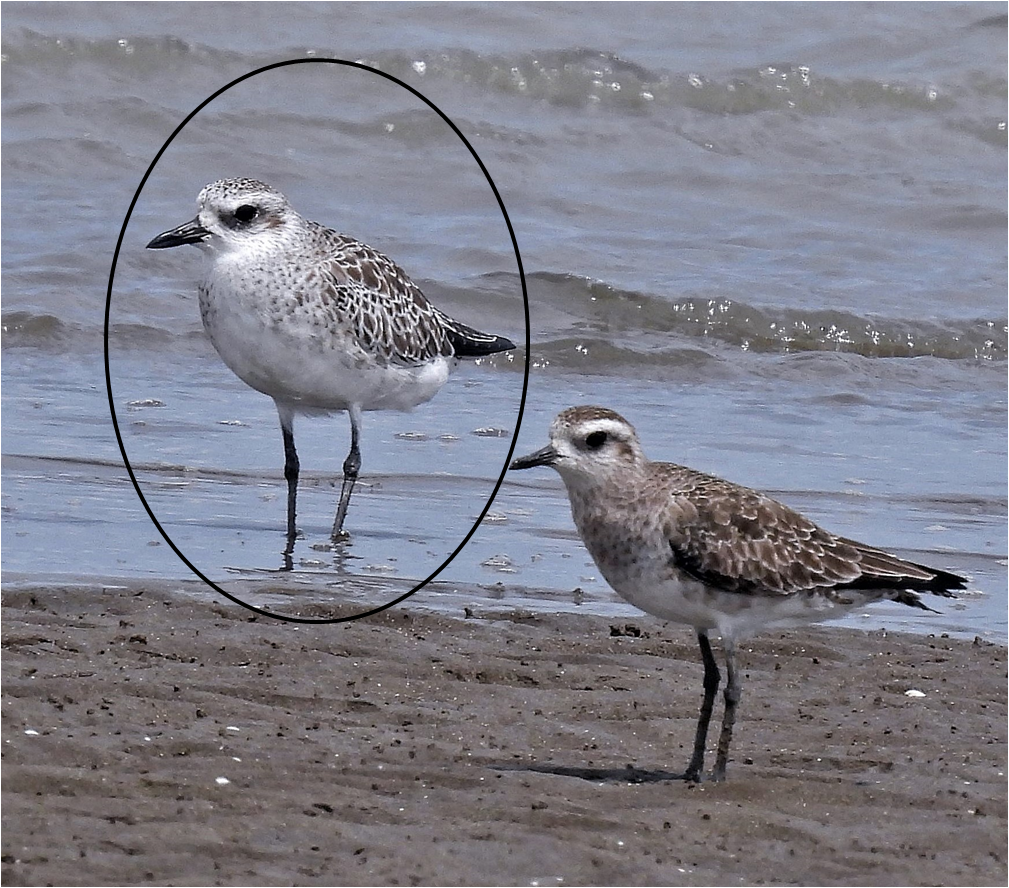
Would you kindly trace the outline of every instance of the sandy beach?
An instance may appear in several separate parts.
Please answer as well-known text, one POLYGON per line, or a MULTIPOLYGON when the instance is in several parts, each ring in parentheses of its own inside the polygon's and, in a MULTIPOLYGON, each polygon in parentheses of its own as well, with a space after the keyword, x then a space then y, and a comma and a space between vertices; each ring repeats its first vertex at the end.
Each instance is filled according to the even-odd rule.
POLYGON ((768 635, 743 648, 743 697, 726 784, 691 786, 676 778, 688 760, 701 690, 701 668, 691 630, 644 617, 628 622, 588 616, 539 616, 482 605, 456 618, 404 607, 348 624, 299 626, 255 617, 240 607, 141 586, 101 591, 51 587, 6 592, 3 609, 3 883, 8 885, 239 884, 417 885, 1006 884, 1006 650, 985 642, 820 628, 768 635))

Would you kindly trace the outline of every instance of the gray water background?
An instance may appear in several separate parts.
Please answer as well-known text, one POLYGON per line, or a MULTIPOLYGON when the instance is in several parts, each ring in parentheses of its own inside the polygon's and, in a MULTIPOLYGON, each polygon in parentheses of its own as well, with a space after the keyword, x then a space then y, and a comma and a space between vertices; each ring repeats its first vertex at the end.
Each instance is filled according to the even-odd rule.
MULTIPOLYGON (((833 530, 971 577, 971 592, 936 616, 882 604, 847 619, 847 624, 1006 638, 1006 568, 1006 17, 1004 4, 255 4, 4 4, 2 22, 2 557, 4 585, 157 583, 203 591, 148 519, 126 474, 112 428, 103 367, 103 325, 110 264, 125 214, 150 161, 185 116, 222 85, 263 65, 296 58, 337 58, 365 63, 410 83, 449 115, 484 161, 511 215, 527 276, 532 344, 526 420, 514 441, 525 351, 461 367, 435 399, 410 414, 366 414, 363 477, 348 518, 355 542, 344 557, 325 547, 349 436, 346 416, 298 421, 303 477, 294 575, 280 574, 284 511, 281 444, 273 403, 232 377, 203 335, 194 294, 203 259, 196 250, 144 251, 151 236, 194 216, 198 189, 222 175, 255 175, 282 189, 303 214, 362 239, 397 259, 439 307, 479 327, 524 341, 524 315, 515 255, 493 193, 463 144, 427 106, 396 84, 358 69, 321 63, 276 69, 243 82, 203 110, 169 147, 141 194, 122 243, 110 308, 110 369, 114 404, 127 453, 153 510, 178 547, 212 579, 257 603, 385 602, 436 570, 477 520, 508 456, 541 447, 553 414, 577 402, 614 407, 636 424, 647 452, 769 491, 833 530)), ((559 479, 547 470, 510 476, 469 544, 414 604, 455 610, 470 603, 634 615, 602 582, 575 534, 559 479)))

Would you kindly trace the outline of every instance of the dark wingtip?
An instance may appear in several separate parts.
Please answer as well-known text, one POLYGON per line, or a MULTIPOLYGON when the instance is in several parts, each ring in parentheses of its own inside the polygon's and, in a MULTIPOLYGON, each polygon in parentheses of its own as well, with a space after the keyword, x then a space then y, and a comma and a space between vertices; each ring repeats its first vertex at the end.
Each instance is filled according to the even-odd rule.
POLYGON ((930 584, 929 590, 935 594, 947 597, 955 597, 954 592, 967 589, 967 582, 966 578, 960 576, 949 572, 932 569, 935 575, 930 584))
POLYGON ((474 329, 458 323, 448 329, 448 334, 455 356, 462 358, 477 358, 515 349, 515 345, 509 338, 481 333, 474 329))
POLYGON ((846 585, 852 588, 890 590, 894 599, 916 607, 931 609, 917 601, 917 593, 929 593, 940 597, 955 598, 957 592, 967 589, 968 582, 966 578, 950 572, 918 563, 901 559, 889 553, 852 540, 838 538, 841 543, 853 547, 860 557, 861 576, 846 585))

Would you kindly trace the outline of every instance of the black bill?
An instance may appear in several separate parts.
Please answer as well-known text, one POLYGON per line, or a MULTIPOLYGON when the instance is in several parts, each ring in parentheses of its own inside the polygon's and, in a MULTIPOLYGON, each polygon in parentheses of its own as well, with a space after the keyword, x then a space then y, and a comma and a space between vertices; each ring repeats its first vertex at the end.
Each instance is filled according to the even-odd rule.
POLYGON ((550 444, 533 453, 516 459, 509 466, 509 470, 519 470, 542 466, 551 466, 557 461, 558 455, 556 451, 550 444))
POLYGON ((161 249, 174 247, 182 245, 201 243, 210 236, 210 232, 201 225, 198 217, 175 228, 157 235, 146 245, 148 249, 161 249))

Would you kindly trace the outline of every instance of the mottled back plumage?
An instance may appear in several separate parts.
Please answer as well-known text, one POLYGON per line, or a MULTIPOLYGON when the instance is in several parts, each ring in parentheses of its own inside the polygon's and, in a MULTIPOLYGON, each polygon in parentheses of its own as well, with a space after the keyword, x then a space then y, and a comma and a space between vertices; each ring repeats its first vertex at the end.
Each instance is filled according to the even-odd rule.
POLYGON ((306 222, 306 264, 303 285, 295 289, 296 298, 311 299, 313 291, 333 324, 345 325, 362 349, 384 361, 406 364, 421 364, 438 357, 466 357, 489 354, 513 348, 513 343, 500 337, 481 333, 454 320, 435 308, 402 269, 385 255, 366 244, 314 222, 306 222), (323 289, 316 289, 321 280, 323 289))
POLYGON ((680 517, 667 528, 674 563, 679 569, 712 587, 748 595, 795 595, 814 591, 836 598, 840 604, 848 603, 848 591, 889 590, 897 601, 926 608, 912 590, 927 591, 949 597, 964 584, 950 574, 905 561, 873 547, 828 532, 789 507, 757 491, 671 463, 651 463, 653 485, 680 505, 680 517))

